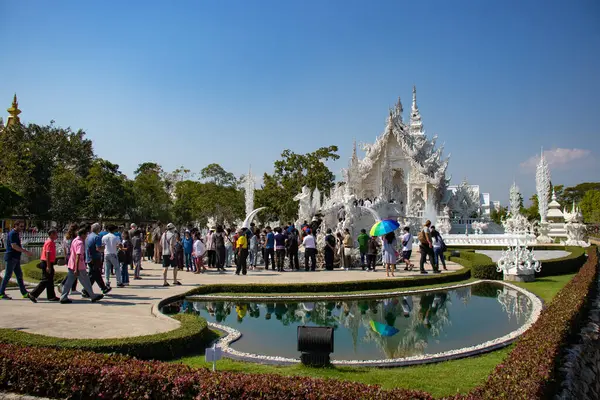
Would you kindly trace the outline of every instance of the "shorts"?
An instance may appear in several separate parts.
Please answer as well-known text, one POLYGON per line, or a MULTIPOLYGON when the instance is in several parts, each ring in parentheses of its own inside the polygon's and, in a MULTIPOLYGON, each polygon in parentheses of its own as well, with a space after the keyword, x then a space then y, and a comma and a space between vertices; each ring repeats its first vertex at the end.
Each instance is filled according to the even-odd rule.
POLYGON ((170 268, 168 267, 176 268, 177 266, 177 260, 175 256, 172 260, 170 255, 164 255, 162 256, 163 260, 163 268, 170 268))
POLYGON ((412 252, 412 250, 408 250, 406 251, 402 251, 402 259, 405 260, 409 260, 411 256, 412 252))

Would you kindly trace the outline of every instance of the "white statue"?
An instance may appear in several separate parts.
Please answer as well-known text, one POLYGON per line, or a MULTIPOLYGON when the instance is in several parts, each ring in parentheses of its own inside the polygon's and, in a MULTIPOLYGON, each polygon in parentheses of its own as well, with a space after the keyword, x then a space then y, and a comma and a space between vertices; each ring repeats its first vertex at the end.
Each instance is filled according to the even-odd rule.
POLYGON ((564 243, 567 245, 572 245, 577 246, 588 247, 589 243, 585 241, 586 230, 586 226, 583 222, 583 216, 580 209, 573 203, 571 212, 567 212, 566 209, 563 212, 566 221, 565 228, 567 235, 567 241, 564 243))
POLYGON ((311 200, 311 194, 310 190, 307 186, 303 186, 301 193, 297 194, 292 200, 299 201, 299 210, 298 219, 301 223, 304 221, 310 221, 312 217, 311 212, 312 207, 311 200))
POLYGON ((551 180, 549 167, 544 157, 543 151, 542 151, 539 162, 537 166, 536 173, 536 188, 537 192, 538 202, 539 211, 542 223, 547 221, 548 204, 548 200, 550 195, 550 180, 551 180))

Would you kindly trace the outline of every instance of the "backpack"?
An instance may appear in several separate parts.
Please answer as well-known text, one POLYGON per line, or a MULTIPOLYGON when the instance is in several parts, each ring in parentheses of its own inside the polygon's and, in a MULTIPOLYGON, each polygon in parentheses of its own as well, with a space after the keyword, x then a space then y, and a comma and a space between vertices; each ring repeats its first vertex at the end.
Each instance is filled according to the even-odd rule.
POLYGON ((441 250, 442 252, 446 252, 447 251, 447 247, 444 240, 443 239, 441 235, 439 235, 439 239, 441 242, 441 250))
POLYGON ((418 234, 418 239, 421 244, 424 245, 428 246, 428 243, 425 232, 422 229, 418 234))
POLYGON ((153 242, 159 242, 161 239, 161 234, 159 229, 158 228, 154 230, 152 236, 153 242))

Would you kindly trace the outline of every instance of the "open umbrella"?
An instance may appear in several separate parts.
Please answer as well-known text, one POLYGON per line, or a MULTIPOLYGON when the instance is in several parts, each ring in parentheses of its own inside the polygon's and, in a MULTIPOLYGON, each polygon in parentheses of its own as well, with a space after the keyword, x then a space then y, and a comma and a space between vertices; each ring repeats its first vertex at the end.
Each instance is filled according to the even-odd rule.
POLYGON ((377 222, 373 225, 370 231, 370 236, 382 236, 394 231, 399 228, 400 224, 396 221, 392 219, 388 219, 377 222))
POLYGON ((399 331, 398 329, 392 326, 385 324, 372 320, 371 319, 370 324, 370 325, 373 331, 379 334, 383 337, 389 337, 394 335, 398 333, 399 331))

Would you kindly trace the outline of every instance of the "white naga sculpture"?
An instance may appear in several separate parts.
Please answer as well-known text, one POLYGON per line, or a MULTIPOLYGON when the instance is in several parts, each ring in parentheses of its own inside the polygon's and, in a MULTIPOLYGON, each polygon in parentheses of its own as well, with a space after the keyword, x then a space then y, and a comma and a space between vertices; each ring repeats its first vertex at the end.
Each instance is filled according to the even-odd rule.
POLYGON ((583 216, 580 209, 573 203, 571 212, 569 212, 565 209, 563 210, 563 214, 566 222, 565 227, 567 234, 567 239, 565 243, 567 245, 580 246, 585 247, 589 246, 589 243, 585 241, 586 231, 586 226, 583 222, 583 216))
POLYGON ((548 208, 548 202, 550 195, 550 171, 542 150, 539 163, 538 163, 536 171, 536 186, 540 218, 540 223, 538 228, 539 234, 536 240, 540 243, 551 243, 552 239, 547 235, 550 231, 550 226, 547 220, 548 208))
POLYGON ((524 215, 520 214, 520 209, 521 195, 518 186, 514 182, 510 189, 509 198, 510 206, 509 217, 502 221, 502 224, 506 233, 517 234, 524 234, 532 231, 532 226, 524 215))
POLYGON ((504 280, 526 282, 530 282, 535 280, 535 272, 540 272, 541 268, 541 263, 536 259, 532 250, 528 249, 526 245, 522 244, 517 237, 516 241, 516 245, 510 247, 502 253, 502 255, 497 263, 497 272, 503 272, 504 280))
POLYGON ((296 225, 300 226, 304 221, 311 221, 312 219, 317 213, 321 207, 320 191, 316 187, 312 193, 307 186, 303 186, 301 193, 297 194, 292 200, 299 201, 299 208, 298 219, 296 225))

